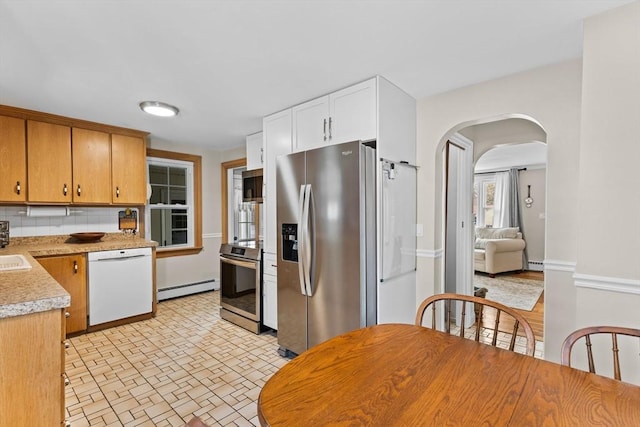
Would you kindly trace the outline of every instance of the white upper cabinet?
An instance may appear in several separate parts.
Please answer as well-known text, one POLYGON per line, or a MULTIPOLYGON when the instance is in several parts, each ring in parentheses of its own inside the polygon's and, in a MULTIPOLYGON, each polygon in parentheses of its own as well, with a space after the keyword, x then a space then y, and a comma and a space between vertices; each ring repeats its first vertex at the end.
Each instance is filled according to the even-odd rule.
POLYGON ((293 139, 294 151, 302 151, 322 146, 328 144, 329 99, 329 96, 323 96, 292 108, 293 122, 293 139))
POLYGON ((263 142, 263 132, 259 132, 246 136, 246 158, 247 162, 246 167, 247 170, 252 170, 259 169, 263 168, 264 161, 263 142))
POLYGON ((276 187, 276 160, 277 156, 291 153, 292 149, 292 113, 290 109, 268 116, 263 119, 263 138, 265 150, 265 162, 263 174, 265 189, 263 196, 264 219, 265 221, 264 228, 265 232, 264 236, 263 247, 265 253, 275 254, 277 249, 276 187))
POLYGON ((370 140, 376 138, 377 99, 376 86, 376 79, 374 78, 299 105, 292 108, 293 116, 293 151, 302 151, 326 145, 335 144, 355 140, 370 140))
POLYGON ((366 81, 333 93, 329 96, 330 108, 329 138, 332 144, 336 144, 356 140, 369 140, 376 139, 376 118, 377 114, 376 97, 376 79, 371 79, 366 81))

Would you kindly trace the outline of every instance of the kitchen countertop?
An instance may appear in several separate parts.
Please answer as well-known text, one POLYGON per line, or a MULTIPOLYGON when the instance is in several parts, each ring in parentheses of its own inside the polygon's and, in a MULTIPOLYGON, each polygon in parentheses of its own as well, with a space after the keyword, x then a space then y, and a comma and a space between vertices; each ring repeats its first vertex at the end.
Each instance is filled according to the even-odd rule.
POLYGON ((143 239, 135 235, 130 235, 119 233, 111 233, 104 236, 99 242, 80 242, 68 236, 44 236, 17 238, 12 238, 9 245, 4 248, 0 248, 0 255, 7 255, 20 254, 25 256, 32 268, 26 270, 0 271, 0 319, 32 313, 68 307, 70 303, 70 296, 58 282, 50 276, 34 257, 65 255, 110 250, 149 247, 157 246, 156 242, 143 239))

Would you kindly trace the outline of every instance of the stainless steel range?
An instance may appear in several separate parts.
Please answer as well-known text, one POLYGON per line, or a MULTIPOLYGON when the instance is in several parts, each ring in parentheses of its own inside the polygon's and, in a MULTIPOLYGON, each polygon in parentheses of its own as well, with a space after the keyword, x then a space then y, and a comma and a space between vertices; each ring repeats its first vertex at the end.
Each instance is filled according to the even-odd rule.
POLYGON ((257 334, 263 330, 262 317, 262 242, 251 241, 231 244, 222 244, 220 248, 221 304, 220 314, 222 318, 257 334))

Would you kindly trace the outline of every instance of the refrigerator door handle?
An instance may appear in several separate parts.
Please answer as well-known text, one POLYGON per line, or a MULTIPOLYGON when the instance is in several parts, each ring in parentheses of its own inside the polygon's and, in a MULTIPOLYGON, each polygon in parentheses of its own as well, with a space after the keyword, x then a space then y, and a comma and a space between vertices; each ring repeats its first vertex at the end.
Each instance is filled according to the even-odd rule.
POLYGON ((305 252, 305 230, 302 224, 302 221, 305 203, 305 195, 306 185, 301 185, 299 190, 298 211, 298 219, 299 223, 298 232, 298 250, 300 255, 298 261, 298 272, 301 294, 307 295, 306 291, 305 272, 304 264, 305 258, 304 254, 305 252))
POLYGON ((311 184, 307 184, 305 192, 305 201, 302 221, 305 235, 305 244, 303 256, 304 258, 305 283, 306 287, 306 296, 313 296, 313 287, 311 273, 314 264, 313 260, 315 247, 315 243, 314 241, 315 237, 311 225, 312 219, 310 215, 310 211, 312 196, 312 189, 311 184))

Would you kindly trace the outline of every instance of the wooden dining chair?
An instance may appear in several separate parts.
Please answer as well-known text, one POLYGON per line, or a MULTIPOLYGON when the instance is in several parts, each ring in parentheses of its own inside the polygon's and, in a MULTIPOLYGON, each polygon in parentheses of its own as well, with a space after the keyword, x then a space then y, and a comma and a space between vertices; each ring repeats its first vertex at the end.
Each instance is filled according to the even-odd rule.
POLYGON ((596 373, 593 354, 591 337, 595 335, 604 334, 610 334, 612 342, 613 361, 614 379, 621 380, 618 340, 619 335, 634 337, 640 337, 640 329, 636 329, 623 327, 609 326, 593 326, 579 329, 571 333, 564 341, 561 348, 561 364, 567 366, 571 366, 571 357, 572 349, 575 343, 582 338, 585 338, 585 342, 587 354, 589 372, 596 373))
POLYGON ((497 346, 498 333, 503 332, 511 335, 508 350, 514 351, 517 336, 520 329, 524 334, 526 341, 526 355, 533 356, 535 349, 535 336, 530 325, 522 315, 513 309, 497 302, 474 296, 453 293, 435 294, 424 300, 418 308, 415 324, 423 327, 423 320, 426 310, 432 307, 431 328, 436 330, 438 307, 442 306, 444 313, 444 332, 451 334, 451 326, 455 316, 452 312, 453 306, 452 302, 461 301, 460 315, 459 336, 465 338, 465 323, 470 313, 475 312, 476 317, 475 326, 475 341, 481 342, 481 330, 492 331, 491 345, 497 346), (490 307, 492 311, 491 316, 486 316, 493 319, 492 327, 487 327, 483 321, 486 314, 485 307, 490 307), (473 312, 468 310, 468 306, 472 307, 473 312))

